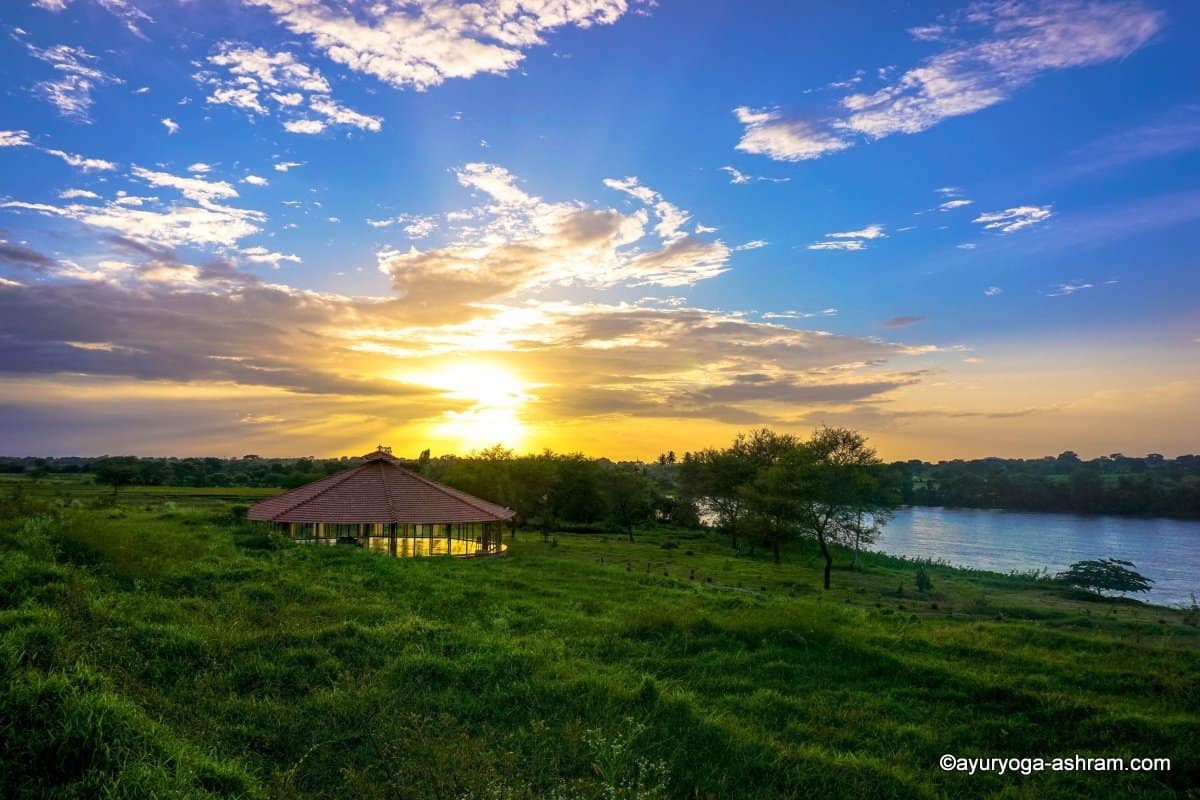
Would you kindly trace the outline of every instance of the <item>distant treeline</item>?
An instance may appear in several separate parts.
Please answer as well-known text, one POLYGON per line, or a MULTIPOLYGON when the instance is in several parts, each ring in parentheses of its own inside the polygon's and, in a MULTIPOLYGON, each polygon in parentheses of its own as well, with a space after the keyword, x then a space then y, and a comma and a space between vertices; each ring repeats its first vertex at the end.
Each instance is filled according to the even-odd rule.
POLYGON ((894 463, 892 468, 901 472, 902 499, 904 504, 1099 514, 1200 518, 1200 455, 1185 455, 1171 460, 1153 453, 1145 457, 1130 457, 1118 453, 1089 460, 1083 460, 1069 450, 1057 456, 1038 459, 989 459, 943 461, 933 464, 916 461, 894 463))
MULTIPOLYGON (((1131 457, 1117 454, 1084 461, 1071 451, 1039 459, 999 459, 895 462, 886 466, 902 504, 1060 512, 1200 518, 1200 455, 1131 457)), ((627 484, 616 487, 637 497, 636 515, 644 510, 660 521, 694 527, 705 513, 705 492, 697 490, 696 466, 711 453, 665 453, 653 462, 616 462, 573 454, 517 455, 498 447, 463 457, 450 455, 432 457, 426 452, 406 465, 433 478, 518 509, 527 524, 586 527, 612 520, 615 478, 627 484)), ((23 473, 36 480, 47 475, 108 471, 105 482, 126 485, 292 488, 360 463, 359 459, 272 459, 251 455, 240 458, 0 458, 0 473, 23 473)), ((717 461, 717 476, 724 470, 717 461)))

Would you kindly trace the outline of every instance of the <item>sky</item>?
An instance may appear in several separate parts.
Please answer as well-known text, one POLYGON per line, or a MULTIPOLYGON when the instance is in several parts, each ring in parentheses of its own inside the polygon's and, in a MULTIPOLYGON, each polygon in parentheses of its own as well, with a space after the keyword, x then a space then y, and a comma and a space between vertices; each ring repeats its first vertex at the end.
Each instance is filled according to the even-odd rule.
POLYGON ((400 455, 462 453, 492 445, 642 459, 728 443, 737 432, 763 426, 803 434, 822 424, 861 429, 886 459, 1200 452, 1200 5, 1146 0, 941 3, 624 0, 11 0, 0 16, 0 455, 349 455, 386 443, 400 455))

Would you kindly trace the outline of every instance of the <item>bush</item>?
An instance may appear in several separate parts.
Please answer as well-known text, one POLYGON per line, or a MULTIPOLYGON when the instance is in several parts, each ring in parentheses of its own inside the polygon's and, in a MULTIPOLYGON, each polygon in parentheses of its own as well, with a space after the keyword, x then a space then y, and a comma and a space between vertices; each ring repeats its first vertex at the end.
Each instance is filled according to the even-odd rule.
POLYGON ((925 593, 932 589, 932 582, 924 566, 922 565, 917 567, 915 582, 918 592, 925 593))

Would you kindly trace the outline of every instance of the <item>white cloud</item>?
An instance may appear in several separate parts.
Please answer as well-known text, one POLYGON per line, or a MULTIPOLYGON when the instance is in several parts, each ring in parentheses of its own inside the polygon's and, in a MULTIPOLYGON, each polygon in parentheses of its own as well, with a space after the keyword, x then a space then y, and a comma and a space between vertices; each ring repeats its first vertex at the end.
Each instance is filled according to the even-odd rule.
POLYGON ((273 92, 268 95, 281 106, 291 107, 300 105, 304 99, 304 95, 299 92, 279 93, 273 92))
POLYGON ((983 225, 985 229, 996 230, 1002 234, 1008 234, 1044 221, 1053 215, 1050 204, 1041 206, 1020 206, 999 211, 983 213, 972 221, 983 225))
POLYGON ((141 207, 149 203, 153 203, 157 202, 159 198, 155 196, 139 196, 129 195, 123 192, 118 192, 118 197, 114 202, 120 205, 135 207, 141 207))
POLYGON ((830 232, 825 234, 826 239, 809 245, 808 250, 860 251, 866 249, 866 241, 887 237, 882 225, 872 224, 861 229, 841 232, 830 232))
POLYGON ((977 248, 977 245, 974 243, 961 243, 956 245, 956 249, 969 250, 973 250, 977 248))
POLYGON ((323 132, 326 126, 324 122, 317 120, 303 119, 285 121, 283 125, 284 129, 292 133, 315 135, 323 132))
POLYGON ((754 176, 743 173, 732 166, 723 166, 718 169, 730 175, 730 184, 741 185, 748 184, 752 182, 764 182, 781 183, 790 181, 789 177, 773 178, 761 176, 754 176))
POLYGON ((315 96, 310 99, 309 105, 312 110, 326 118, 330 124, 356 127, 373 132, 381 131, 382 118, 362 114, 340 105, 328 97, 315 96))
POLYGON ((287 172, 291 169, 302 166, 307 162, 297 162, 285 161, 274 164, 274 169, 279 172, 287 172))
POLYGON ((850 142, 828 131, 822 131, 805 121, 784 119, 779 109, 754 109, 744 106, 734 108, 734 114, 745 127, 742 138, 736 146, 737 150, 753 154, 765 155, 775 160, 794 161, 813 159, 851 146, 850 142))
POLYGON ((996 0, 972 4, 953 24, 914 28, 914 35, 925 41, 940 40, 953 30, 952 44, 874 91, 846 94, 826 118, 814 123, 786 119, 776 110, 737 109, 739 120, 748 127, 737 149, 783 160, 814 158, 851 146, 855 135, 875 140, 898 133, 915 134, 931 128, 946 119, 971 114, 1002 102, 1046 72, 1094 65, 1124 58, 1148 43, 1163 26, 1165 15, 1134 0, 1039 2, 996 0))
POLYGON ((142 86, 135 90, 134 89, 134 94, 142 95, 140 94, 146 94, 150 92, 150 87, 146 86, 142 86))
POLYGON ((859 239, 870 240, 880 238, 887 238, 882 225, 872 224, 861 229, 842 232, 833 232, 825 234, 827 238, 840 239, 859 239))
POLYGON ((58 109, 61 115, 79 122, 90 123, 90 111, 93 104, 92 91, 99 86, 124 83, 119 79, 91 65, 97 58, 80 47, 58 45, 43 49, 27 43, 28 51, 36 58, 52 66, 56 73, 56 78, 35 83, 34 90, 58 109))
POLYGON ((99 199, 99 195, 92 191, 72 188, 59 192, 58 197, 61 199, 99 199))
POLYGON ((268 264, 274 269, 280 269, 281 262, 302 263, 302 259, 294 254, 285 254, 278 252, 273 252, 262 246, 255 246, 244 248, 239 251, 249 261, 259 264, 268 264))
POLYGON ((407 251, 385 250, 378 254, 379 266, 415 308, 433 308, 432 303, 468 304, 510 295, 519 290, 534 291, 554 286, 579 285, 597 287, 652 285, 685 286, 719 275, 726 270, 730 249, 722 243, 702 240, 678 231, 675 220, 681 212, 635 178, 606 181, 606 185, 628 194, 644 206, 626 215, 612 209, 594 209, 577 202, 548 202, 524 191, 510 172, 494 164, 472 163, 457 171, 458 183, 484 197, 484 205, 465 217, 471 223, 453 228, 454 240, 445 246, 424 251, 412 248, 407 251), (651 209, 660 220, 653 230, 656 242, 647 235, 651 209))
POLYGON ((726 172, 730 175, 730 184, 747 184, 751 182, 751 177, 743 173, 731 166, 723 166, 719 169, 726 172))
POLYGON ((733 248, 734 252, 758 249, 768 246, 768 242, 764 240, 752 240, 737 246, 733 248))
POLYGON ((405 5, 369 4, 353 9, 316 0, 246 0, 251 4, 268 8, 291 32, 309 37, 331 60, 359 72, 367 73, 395 87, 412 87, 422 90, 453 78, 468 78, 479 73, 505 74, 523 59, 523 50, 544 43, 544 34, 564 26, 588 27, 613 23, 629 10, 629 0, 558 0, 552 3, 513 3, 506 0, 489 0, 461 5, 440 1, 412 9, 405 5))
POLYGON ((168 173, 149 170, 135 165, 131 172, 132 176, 144 181, 152 186, 173 188, 181 192, 186 198, 200 202, 239 197, 236 189, 230 184, 224 181, 208 181, 198 178, 179 176, 168 173))
POLYGON ((161 118, 161 123, 167 130, 169 135, 174 135, 180 130, 181 126, 170 118, 161 118))
POLYGON ((671 241, 687 236, 682 227, 690 221, 690 214, 667 201, 657 192, 641 184, 636 177, 631 176, 621 180, 605 179, 604 185, 612 189, 623 192, 652 208, 658 220, 654 231, 665 240, 671 241))
POLYGON ((71 166, 85 172, 98 171, 111 171, 116 169, 117 165, 113 162, 102 159, 89 158, 60 150, 46 148, 44 152, 58 157, 71 166))
POLYGON ((269 182, 266 178, 252 174, 247 174, 242 180, 241 182, 251 185, 260 187, 269 185, 269 182))
POLYGON ((418 217, 411 220, 404 228, 406 234, 412 239, 419 239, 427 237, 433 230, 437 228, 437 223, 430 217, 418 217))
POLYGON ((1081 281, 1076 281, 1058 284, 1054 289, 1046 294, 1052 297, 1070 295, 1083 290, 1094 288, 1094 284, 1081 281))
POLYGON ((176 204, 162 210, 135 209, 115 201, 99 206, 72 204, 64 206, 16 201, 0 202, 0 208, 29 211, 43 215, 73 220, 87 226, 113 232, 140 241, 166 246, 193 245, 234 245, 238 240, 259 232, 266 217, 260 212, 234 208, 207 201, 193 205, 176 204))
POLYGON ((974 201, 966 199, 954 199, 940 204, 938 207, 940 211, 947 211, 971 205, 974 201))
POLYGON ((0 130, 0 147, 30 146, 31 144, 28 131, 23 130, 0 130))
POLYGON ((321 133, 330 125, 353 127, 378 133, 383 123, 380 118, 360 113, 339 104, 331 96, 332 88, 324 76, 315 68, 301 62, 288 52, 270 53, 263 49, 223 41, 208 60, 210 64, 225 71, 221 76, 203 70, 195 76, 200 82, 214 87, 206 102, 229 105, 260 115, 270 114, 263 95, 274 102, 287 132, 310 135, 321 133), (306 99, 308 110, 321 118, 301 117, 306 99))
MULTIPOLYGON (((140 22, 153 22, 153 18, 147 14, 128 0, 97 0, 97 4, 110 13, 120 18, 131 33, 143 39, 147 38, 141 30, 138 24, 140 22)), ((34 6, 56 13, 64 11, 73 0, 34 0, 34 6)))
POLYGON ((381 219, 365 219, 366 223, 374 228, 385 228, 397 224, 402 224, 407 237, 413 240, 425 238, 439 227, 435 217, 409 214, 402 214, 396 217, 381 219))
POLYGON ((187 171, 196 174, 204 175, 212 170, 212 166, 204 162, 195 162, 187 167, 187 171))
POLYGON ((808 245, 808 250, 860 251, 866 249, 865 243, 861 240, 857 239, 851 240, 821 241, 808 245))
POLYGON ((985 296, 992 297, 997 296, 1003 292, 1003 288, 996 286, 988 286, 984 292, 985 296))

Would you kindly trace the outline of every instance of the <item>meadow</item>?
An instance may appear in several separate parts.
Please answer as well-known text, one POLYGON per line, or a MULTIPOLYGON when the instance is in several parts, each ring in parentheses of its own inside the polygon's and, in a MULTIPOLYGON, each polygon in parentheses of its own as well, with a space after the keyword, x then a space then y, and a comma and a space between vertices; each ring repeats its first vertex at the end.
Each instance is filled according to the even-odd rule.
POLYGON ((831 591, 820 590, 822 561, 814 546, 790 544, 778 566, 767 555, 735 557, 719 535, 661 528, 638 531, 632 544, 620 534, 518 532, 504 558, 396 560, 350 547, 300 547, 240 521, 237 508, 274 492, 265 489, 130 487, 111 505, 107 490, 79 478, 52 476, 35 482, 13 477, 0 484, 0 794, 15 798, 219 797, 274 798, 709 798, 1200 797, 1200 622, 1195 611, 1092 598, 1029 577, 926 566, 933 588, 918 592, 913 563, 868 552, 858 569, 838 550, 831 591), (937 766, 944 755, 1170 757, 1170 771, 955 774, 937 766))

